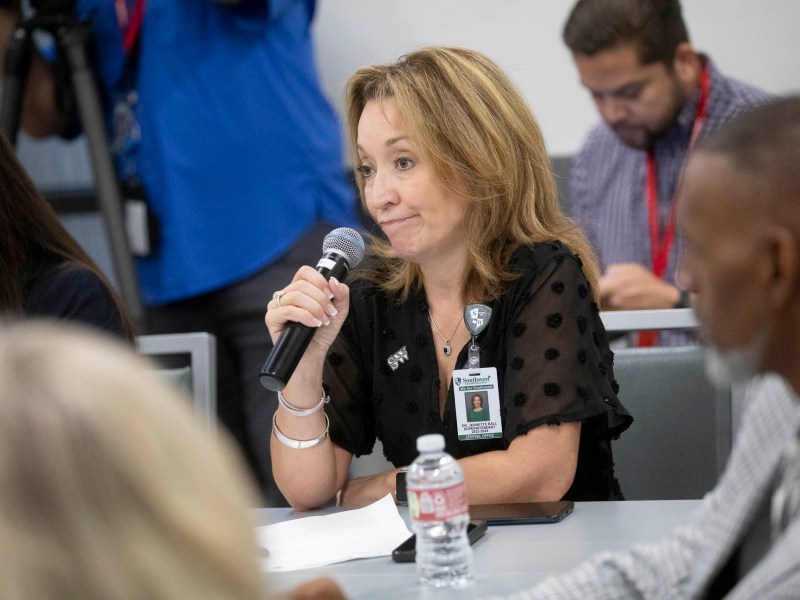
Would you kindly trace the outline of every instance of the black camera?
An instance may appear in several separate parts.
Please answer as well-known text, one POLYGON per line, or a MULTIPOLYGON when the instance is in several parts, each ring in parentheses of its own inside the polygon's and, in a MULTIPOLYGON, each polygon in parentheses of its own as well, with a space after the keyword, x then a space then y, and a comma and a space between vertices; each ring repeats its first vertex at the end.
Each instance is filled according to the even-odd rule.
MULTIPOLYGON (((29 0, 30 7, 35 11, 37 15, 56 15, 72 15, 75 4, 75 0, 29 0)), ((20 3, 18 0, 0 0, 0 8, 8 8, 16 6, 20 3)))
POLYGON ((75 0, 30 0, 31 7, 39 16, 60 15, 72 15, 74 10, 75 0))

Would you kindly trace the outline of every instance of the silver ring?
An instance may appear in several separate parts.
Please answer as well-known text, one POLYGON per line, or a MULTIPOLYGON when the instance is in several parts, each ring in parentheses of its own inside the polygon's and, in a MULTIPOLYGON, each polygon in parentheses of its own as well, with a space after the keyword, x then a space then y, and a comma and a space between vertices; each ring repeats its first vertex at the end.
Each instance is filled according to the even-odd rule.
POLYGON ((278 307, 279 308, 283 308, 281 304, 280 299, 285 293, 284 291, 276 291, 273 295, 273 299, 276 303, 278 307))

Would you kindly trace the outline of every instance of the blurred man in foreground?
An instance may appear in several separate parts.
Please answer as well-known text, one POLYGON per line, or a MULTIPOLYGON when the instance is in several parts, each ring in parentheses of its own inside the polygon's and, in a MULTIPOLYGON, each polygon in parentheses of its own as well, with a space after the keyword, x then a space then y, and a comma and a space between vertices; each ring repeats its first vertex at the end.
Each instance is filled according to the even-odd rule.
POLYGON ((626 553, 602 553, 564 576, 551 578, 513 598, 800 598, 800 369, 796 368, 800 351, 800 112, 800 96, 763 106, 733 121, 699 143, 686 168, 678 221, 687 242, 680 282, 695 294, 694 304, 701 324, 701 337, 709 346, 709 374, 720 383, 742 382, 760 373, 774 373, 784 378, 765 378, 751 399, 724 475, 691 520, 658 543, 639 546, 626 553))

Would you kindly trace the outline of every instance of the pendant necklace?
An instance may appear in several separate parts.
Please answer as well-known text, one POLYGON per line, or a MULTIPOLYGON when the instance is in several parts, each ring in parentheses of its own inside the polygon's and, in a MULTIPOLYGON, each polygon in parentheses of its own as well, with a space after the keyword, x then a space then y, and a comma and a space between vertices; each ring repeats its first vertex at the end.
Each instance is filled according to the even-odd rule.
POLYGON ((433 326, 436 331, 442 339, 444 343, 443 348, 443 352, 446 356, 450 355, 452 350, 451 347, 450 342, 453 337, 458 329, 463 319, 459 319, 453 331, 449 337, 445 337, 442 333, 432 316, 430 311, 428 309, 429 319, 433 326))

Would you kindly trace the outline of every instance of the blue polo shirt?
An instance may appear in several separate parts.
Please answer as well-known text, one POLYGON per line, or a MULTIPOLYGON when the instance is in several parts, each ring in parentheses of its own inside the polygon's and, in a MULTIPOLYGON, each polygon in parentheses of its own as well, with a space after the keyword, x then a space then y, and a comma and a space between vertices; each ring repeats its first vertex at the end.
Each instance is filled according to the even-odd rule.
MULTIPOLYGON (((322 93, 315 67, 310 29, 315 4, 314 0, 248 0, 231 6, 209 0, 148 0, 142 29, 138 76, 138 117, 142 132, 137 169, 162 230, 162 241, 153 254, 138 261, 141 291, 147 304, 158 304, 183 299, 224 287, 257 272, 285 252, 320 219, 339 226, 356 224, 354 191, 345 179, 339 125, 334 111, 322 93)), ((77 0, 77 13, 92 19, 95 66, 107 107, 123 73, 125 60, 120 29, 113 3, 107 0, 77 0)))

